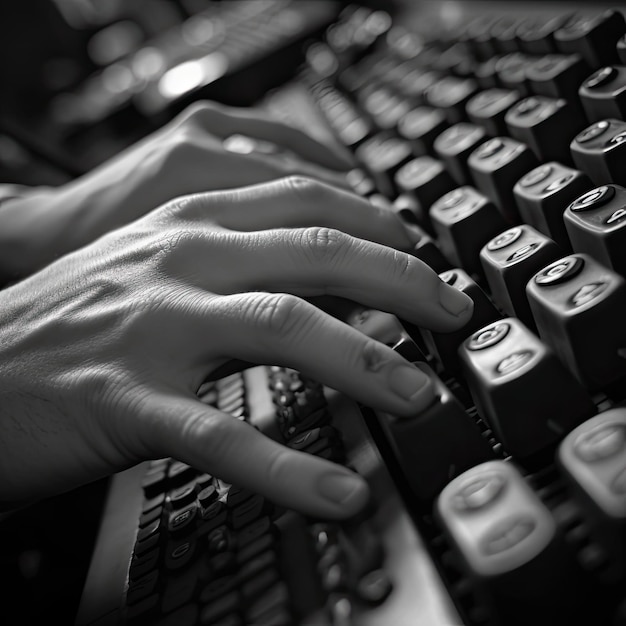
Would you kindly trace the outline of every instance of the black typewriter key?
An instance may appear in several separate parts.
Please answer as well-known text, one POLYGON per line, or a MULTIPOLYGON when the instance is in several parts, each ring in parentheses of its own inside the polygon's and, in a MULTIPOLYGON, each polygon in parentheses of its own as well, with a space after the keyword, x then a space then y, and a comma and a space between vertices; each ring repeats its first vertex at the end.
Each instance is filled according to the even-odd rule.
POLYGON ((536 17, 530 17, 522 21, 517 27, 516 34, 518 40, 522 51, 534 55, 542 55, 556 52, 556 46, 554 40, 554 33, 562 26, 566 19, 564 16, 558 15, 559 16, 547 17, 542 16, 536 17))
POLYGON ((626 569, 626 410, 622 407, 607 410, 588 420, 569 434, 559 446, 558 463, 576 500, 580 503, 585 519, 591 526, 593 538, 603 547, 609 563, 604 575, 607 579, 617 582, 622 578, 626 569))
POLYGON ((414 242, 410 248, 405 249, 405 251, 420 259, 432 268, 435 272, 439 273, 451 267, 451 263, 443 254, 436 241, 419 225, 424 219, 421 207, 417 205, 414 199, 401 195, 394 201, 393 208, 402 218, 409 225, 412 232, 412 237, 414 242))
POLYGON ((452 478, 471 466, 494 457, 494 451, 476 424, 450 390, 427 364, 416 363, 431 379, 435 387, 436 398, 433 403, 418 414, 402 418, 381 412, 377 413, 378 420, 389 441, 411 490, 418 502, 428 504, 452 478))
POLYGON ((468 336, 491 322, 499 319, 501 315, 487 295, 481 288, 466 272, 459 268, 455 268, 439 275, 443 281, 457 288, 472 298, 474 305, 472 317, 462 328, 451 332, 441 333, 434 332, 426 329, 422 329, 422 335, 428 351, 441 366, 446 373, 453 375, 460 373, 460 358, 458 352, 459 347, 468 336))
POLYGON ((506 315, 519 317, 529 328, 534 329, 534 323, 525 290, 527 283, 535 273, 560 256, 562 252, 555 242, 528 225, 521 225, 503 232, 486 244, 481 251, 481 261, 492 298, 506 315))
POLYGON ((587 174, 594 184, 603 185, 611 183, 620 184, 626 184, 626 122, 616 119, 605 119, 590 125, 577 135, 570 144, 571 153, 576 167, 587 174))
POLYGON ((474 70, 474 77, 478 85, 483 89, 500 88, 501 86, 498 77, 496 68, 499 57, 494 56, 477 64, 474 70))
POLYGON ((595 122, 610 118, 624 119, 626 115, 626 67, 619 65, 606 66, 598 70, 586 79, 579 88, 579 97, 587 118, 591 122, 595 122))
POLYGON ((381 85, 377 85, 364 89, 358 94, 358 98, 361 103, 363 109, 373 120, 378 128, 382 130, 389 130, 395 128, 398 122, 409 109, 409 105, 405 99, 401 97, 389 88, 381 85))
POLYGON ((518 18, 505 15, 494 21, 490 27, 489 32, 493 40, 496 51, 500 54, 505 54, 520 52, 520 44, 517 33, 520 22, 518 18))
POLYGON ((561 359, 591 392, 604 389, 626 376, 626 360, 622 355, 622 349, 626 344, 626 330, 623 325, 626 314, 626 281, 617 273, 604 266, 588 255, 577 253, 560 259, 542 269, 527 284, 527 294, 540 337, 551 346, 561 359))
POLYGON ((571 105, 579 106, 578 91, 581 84, 592 72, 588 65, 579 55, 574 54, 568 55, 550 54, 539 58, 528 65, 527 72, 527 77, 530 89, 532 93, 549 97, 566 99, 571 105))
POLYGON ((450 76, 441 79, 429 87, 426 92, 425 97, 428 104, 442 111, 450 125, 465 121, 467 119, 465 108, 467 101, 478 91, 479 87, 477 83, 471 78, 461 78, 450 76))
POLYGON ((575 53, 580 54, 590 67, 594 70, 606 65, 610 65, 618 62, 617 53, 617 43, 626 31, 626 24, 622 13, 614 10, 608 10, 600 14, 592 15, 578 14, 569 19, 562 27, 555 32, 555 44, 560 51, 570 54, 575 53))
POLYGON ((552 451, 556 445, 571 430, 596 412, 595 404, 582 386, 548 346, 516 318, 504 318, 478 330, 464 342, 459 352, 463 368, 463 373, 479 413, 488 423, 507 452, 519 460, 527 459, 541 452, 552 451), (502 333, 499 341, 481 345, 480 339, 502 325, 509 326, 507 333, 502 333))
POLYGON ((400 194, 411 197, 421 209, 420 213, 422 218, 420 223, 427 231, 432 233, 432 226, 430 221, 429 210, 433 203, 443 195, 456 187, 455 182, 448 172, 443 162, 428 156, 421 156, 413 159, 398 169, 394 177, 395 187, 400 194))
POLYGON ((430 210, 430 216, 441 250, 454 266, 461 267, 470 274, 482 275, 482 266, 480 262, 480 251, 487 242, 507 227, 506 223, 499 211, 489 199, 471 186, 463 186, 447 193, 434 203, 430 210))
POLYGON ((505 116, 505 123, 511 136, 529 146, 539 161, 557 161, 569 165, 572 161, 570 149, 570 144, 572 140, 587 124, 581 112, 576 108, 571 106, 566 100, 551 98, 544 96, 531 96, 521 101, 509 109, 505 116))
POLYGON ((491 32, 491 27, 499 18, 495 16, 485 14, 474 18, 461 27, 461 31, 459 34, 459 40, 466 44, 473 52, 476 57, 480 60, 485 60, 491 58, 498 53, 491 32))
POLYGON ((527 71, 532 57, 520 52, 512 52, 499 57, 495 65, 495 69, 499 84, 505 88, 516 91, 523 97, 530 95, 527 76, 527 71))
POLYGON ((397 129, 398 135, 409 142, 415 155, 419 156, 433 153, 433 145, 437 136, 446 129, 449 125, 443 113, 438 109, 427 106, 421 106, 408 111, 398 122, 397 129))
POLYGON ((471 122, 484 128, 487 134, 494 137, 507 134, 507 128, 504 120, 505 115, 509 108, 519 101, 521 96, 517 91, 498 88, 492 88, 481 91, 470 98, 466 106, 466 112, 468 117, 471 122))
POLYGON ((374 182, 362 169, 356 168, 346 173, 346 180, 352 190, 359 195, 366 197, 375 194, 377 190, 374 182))
POLYGON ((355 307, 354 311, 349 314, 345 320, 349 325, 365 334, 365 335, 401 352, 404 357, 411 361, 425 361, 426 357, 400 320, 393 314, 378 310, 359 307, 355 307))
POLYGON ((513 194, 513 187, 518 180, 530 170, 538 165, 537 159, 527 145, 509 137, 497 137, 486 141, 473 151, 468 159, 468 166, 476 186, 484 194, 494 203, 508 223, 514 224, 519 222, 519 216, 513 194))
POLYGON ((365 141, 358 147, 355 153, 356 157, 373 179, 378 190, 385 195, 390 196, 394 195, 393 176, 399 168, 414 157, 409 143, 393 135, 382 132, 365 141))
POLYGON ((618 185, 606 185, 589 191, 569 205, 564 214, 564 221, 574 251, 587 253, 606 266, 626 277, 626 189, 618 185))
POLYGON ((461 122, 452 126, 444 131, 436 138, 433 146, 436 154, 445 164, 449 172, 458 185, 467 185, 473 183, 467 163, 468 158, 475 148, 484 142, 487 137, 486 131, 480 126, 473 124, 461 122))
POLYGON ((406 73, 395 86, 404 97, 410 102, 415 105, 423 105, 427 104, 425 96, 427 89, 441 79, 441 73, 428 70, 421 68, 415 67, 406 73))
POLYGON ((523 222, 532 226, 555 241, 564 250, 570 250, 571 246, 563 218, 564 207, 594 186, 584 173, 553 161, 540 166, 532 170, 518 181, 513 189, 516 202, 523 222))
POLYGON ((565 546, 553 515, 524 479, 520 471, 513 463, 495 460, 477 465, 456 478, 445 487, 436 502, 435 514, 459 559, 461 566, 484 600, 486 614, 498 616, 498 622, 510 626, 524 626, 530 623, 550 626, 564 620, 575 624, 579 607, 576 598, 582 597, 583 589, 575 562, 565 546))

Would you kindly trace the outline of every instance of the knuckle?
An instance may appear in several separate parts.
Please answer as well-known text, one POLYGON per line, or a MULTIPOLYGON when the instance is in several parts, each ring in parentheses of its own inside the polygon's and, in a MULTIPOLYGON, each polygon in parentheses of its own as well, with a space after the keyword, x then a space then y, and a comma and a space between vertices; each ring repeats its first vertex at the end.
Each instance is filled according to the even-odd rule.
POLYGON ((326 227, 309 227, 302 230, 298 244, 303 251, 305 255, 317 263, 335 264, 347 255, 350 247, 349 242, 349 237, 340 231, 326 227))
POLYGON ((329 200, 331 193, 329 186, 315 179, 300 175, 291 175, 286 178, 284 183, 288 191, 292 193, 297 199, 304 203, 321 203, 329 200))
POLYGON ((304 303, 298 298, 290 294, 264 294, 249 298, 246 313, 251 322, 273 338, 291 337, 300 326, 304 307, 304 303))
POLYGON ((396 250, 393 250, 392 262, 390 266, 391 278, 394 282, 400 282, 408 280, 420 263, 418 259, 409 254, 404 253, 396 250))

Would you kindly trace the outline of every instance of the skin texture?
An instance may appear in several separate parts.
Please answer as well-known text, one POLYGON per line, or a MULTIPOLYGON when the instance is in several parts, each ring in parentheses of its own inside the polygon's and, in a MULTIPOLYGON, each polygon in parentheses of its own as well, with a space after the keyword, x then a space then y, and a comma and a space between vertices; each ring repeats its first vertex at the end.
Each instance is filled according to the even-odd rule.
MULTIPOLYGON (((248 425, 199 402, 195 394, 204 379, 233 360, 290 366, 375 408, 404 416, 417 412, 433 400, 433 387, 423 373, 384 345, 336 319, 308 301, 319 296, 338 296, 395 314, 416 324, 440 331, 456 329, 469 320, 473 304, 467 296, 442 282, 428 266, 400 250, 411 245, 410 235, 396 215, 338 187, 299 176, 217 192, 186 195, 169 202, 134 221, 47 265, 44 269, 0 292, 0 500, 12 504, 61 492, 149 459, 171 456, 232 483, 258 491, 276 503, 312 514, 338 519, 358 511, 369 497, 366 483, 346 468, 278 445, 248 425)), ((140 194, 128 194, 136 202, 140 194)))
POLYGON ((21 197, 4 203, 0 207, 0 278, 18 279, 42 267, 62 254, 81 247, 103 234, 142 216, 156 207, 181 195, 250 185, 296 174, 303 175, 346 188, 345 171, 354 165, 340 148, 330 148, 297 129, 286 125, 253 108, 228 107, 210 102, 199 102, 193 104, 162 128, 86 174, 63 186, 35 188, 21 197), (241 151, 255 146, 229 140, 235 135, 256 140, 256 150, 241 151))

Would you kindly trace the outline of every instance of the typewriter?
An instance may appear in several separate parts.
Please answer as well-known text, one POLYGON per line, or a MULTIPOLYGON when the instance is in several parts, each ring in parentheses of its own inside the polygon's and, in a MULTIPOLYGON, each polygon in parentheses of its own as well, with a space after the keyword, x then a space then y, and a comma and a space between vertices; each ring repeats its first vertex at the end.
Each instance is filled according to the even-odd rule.
MULTIPOLYGON (((462 330, 444 335, 427 331, 386 312, 355 305, 337 312, 344 322, 389 345, 429 374, 437 390, 437 400, 422 412, 404 420, 363 406, 292 369, 267 364, 203 384, 199 399, 251 424, 285 445, 347 465, 369 480, 373 503, 356 518, 339 522, 307 517, 171 458, 154 460, 112 477, 77 614, 76 626, 419 626, 626 625, 626 20, 618 5, 532 2, 431 2, 327 4, 314 32, 297 38, 298 61, 273 84, 259 85, 249 99, 321 138, 345 146, 359 165, 347 175, 354 191, 404 219, 421 237, 411 252, 475 301, 474 317, 462 330)), ((67 128, 67 143, 83 141, 122 108, 155 123, 197 98, 209 96, 231 76, 226 70, 172 93, 163 89, 163 76, 154 76, 95 121, 84 95, 97 87, 98 76, 63 98, 80 113, 67 128)), ((232 2, 258 30, 255 41, 264 56, 306 2, 232 2)), ((218 52, 229 59, 249 31, 241 18, 235 44, 218 52)), ((184 62, 208 55, 206 43, 185 51, 184 62)))

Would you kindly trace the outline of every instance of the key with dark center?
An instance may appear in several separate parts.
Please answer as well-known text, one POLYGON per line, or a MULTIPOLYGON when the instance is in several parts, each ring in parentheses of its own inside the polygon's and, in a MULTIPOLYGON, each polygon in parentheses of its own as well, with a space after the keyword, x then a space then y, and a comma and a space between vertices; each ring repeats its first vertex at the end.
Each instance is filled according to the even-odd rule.
POLYGON ((587 118, 591 122, 597 122, 609 118, 625 119, 626 113, 626 67, 622 65, 604 66, 596 71, 583 82, 579 89, 579 97, 587 118))
POLYGON ((479 92, 470 98, 466 105, 466 112, 468 117, 471 122, 483 127, 489 136, 493 137, 507 134, 507 128, 504 120, 506 112, 516 103, 520 100, 521 96, 518 92, 510 89, 492 88, 483 90, 479 92))
POLYGON ((445 116, 449 124, 455 124, 460 122, 467 121, 465 106, 467 102, 479 89, 478 83, 470 78, 460 78, 452 76, 448 76, 436 82, 427 89, 425 96, 427 103, 432 106, 441 110, 445 116))
POLYGON ((556 445, 569 431, 597 412, 590 396, 547 344, 540 339, 516 318, 504 318, 479 329, 464 341, 459 351, 464 375, 479 413, 491 427, 506 450, 521 462, 546 451, 553 453, 556 445))
POLYGON ((574 54, 569 55, 555 54, 549 54, 539 58, 530 64, 527 69, 527 77, 531 92, 538 95, 567 100, 571 105, 579 106, 578 91, 580 84, 588 77, 592 70, 580 55, 574 54))
POLYGON ((509 134, 516 139, 528 145, 540 161, 556 161, 566 164, 572 164, 570 145, 572 139, 588 124, 581 112, 576 107, 572 107, 566 100, 551 98, 544 96, 529 96, 509 109, 505 116, 505 123, 509 134))
POLYGON ((511 462, 495 460, 475 466, 456 478, 445 487, 436 501, 435 516, 449 540, 463 570, 470 580, 483 604, 481 614, 486 615, 498 615, 498 624, 510 626, 527 626, 531 624, 550 626, 559 623, 577 623, 583 590, 576 565, 564 542, 551 512, 527 483, 517 466, 511 462))
POLYGON ((519 41, 521 50, 527 53, 535 55, 542 55, 549 54, 556 51, 556 45, 554 41, 554 33, 563 25, 566 20, 566 16, 560 15, 549 17, 541 16, 530 17, 522 21, 518 26, 516 31, 516 35, 519 41))
POLYGON ((480 261, 480 251, 485 244, 508 226, 496 207, 486 196, 470 186, 463 186, 447 193, 437 200, 430 208, 430 219, 441 250, 453 265, 465 269, 469 274, 482 276, 483 270, 480 261))
POLYGON ((499 56, 495 64, 495 71, 499 84, 505 88, 517 91, 523 97, 530 95, 529 86, 527 76, 527 70, 532 59, 532 57, 520 52, 512 52, 499 56))
POLYGON ((428 351, 441 365, 444 371, 452 376, 460 373, 461 369, 459 353, 459 347, 467 337, 480 328, 502 317, 488 296, 481 288, 463 269, 454 268, 439 274, 441 280, 453 286, 471 297, 474 304, 472 316, 468 322, 461 328, 451 332, 439 333, 426 329, 422 329, 421 333, 428 351))
POLYGON ((626 122, 618 119, 605 119, 588 126, 575 137, 570 145, 571 154, 576 167, 587 174, 595 185, 603 185, 611 183, 626 185, 626 122))
POLYGON ((476 424, 450 390, 426 363, 415 363, 421 370, 429 376, 435 389, 435 398, 432 404, 417 414, 407 417, 398 417, 382 412, 375 414, 386 436, 412 492, 418 503, 428 506, 446 484, 466 469, 494 457, 493 449, 476 424))
POLYGON ((580 54, 592 70, 618 62, 617 55, 617 43, 626 31, 626 23, 623 15, 620 11, 608 10, 600 14, 594 15, 580 13, 572 17, 559 29, 554 34, 555 45, 562 52, 568 54, 580 54))
POLYGON ((623 578, 626 567, 626 409, 621 407, 607 410, 588 420, 567 435, 559 447, 557 459, 560 468, 576 501, 580 504, 585 519, 591 528, 592 536, 603 548, 607 562, 603 575, 609 581, 616 582, 623 578))
POLYGON ((623 322, 626 317, 626 280, 588 255, 581 253, 576 253, 557 260, 543 268, 528 282, 526 291, 532 312, 540 337, 551 346, 561 359, 589 391, 607 390, 613 384, 620 385, 626 375, 626 329, 623 322))
POLYGON ((407 196, 413 200, 419 212, 419 217, 418 221, 429 233, 433 233, 429 210, 433 203, 446 193, 454 189, 457 185, 448 172, 443 162, 427 155, 414 158, 402 166, 396 173, 394 177, 394 184, 400 195, 407 196))
POLYGON ((513 187, 518 180, 529 171, 538 165, 537 159, 527 145, 512 138, 503 136, 491 139, 481 145, 472 152, 468 159, 468 166, 476 187, 483 193, 492 200, 509 224, 517 224, 520 220, 513 194, 513 187))
POLYGON ((445 271, 451 267, 451 263, 443 254, 438 244, 417 222, 416 215, 420 215, 419 209, 414 201, 410 198, 404 196, 400 196, 393 202, 393 208, 407 224, 412 232, 412 245, 403 250, 421 260, 438 273, 445 271))
POLYGON ((569 204, 564 213, 564 223, 574 251, 588 254, 604 265, 626 277, 626 188, 619 185, 605 185, 588 191, 569 204))
POLYGON ((385 312, 358 306, 354 306, 352 311, 345 318, 346 323, 370 337, 392 348, 408 360, 413 362, 418 361, 427 361, 424 353, 408 333, 400 321, 395 315, 385 312))
POLYGON ((535 325, 526 294, 526 285, 536 272, 561 256, 562 252, 556 243, 529 225, 524 224, 507 230, 495 237, 482 248, 480 256, 485 276, 494 302, 506 315, 519 317, 529 328, 534 329, 535 325))
POLYGON ((566 251, 571 250, 571 245, 566 229, 563 216, 564 207, 594 186, 583 172, 565 166, 553 160, 532 170, 518 181, 513 189, 516 202, 523 222, 528 224, 552 239, 566 251))
POLYGON ((400 137, 409 142, 416 156, 427 155, 433 155, 433 145, 437 136, 446 129, 449 125, 443 113, 438 109, 428 106, 421 106, 408 111, 398 122, 397 131, 400 137))
POLYGON ((409 143, 389 133, 381 132, 366 140, 356 149, 355 156, 374 180, 379 191, 385 195, 390 196, 396 195, 392 178, 399 168, 413 158, 411 147, 409 143))
POLYGON ((474 184, 467 163, 469 155, 488 138, 484 128, 475 124, 461 122, 450 127, 441 133, 435 140, 433 146, 435 153, 445 164, 449 172, 458 185, 474 184))

